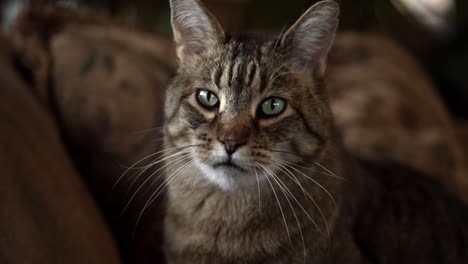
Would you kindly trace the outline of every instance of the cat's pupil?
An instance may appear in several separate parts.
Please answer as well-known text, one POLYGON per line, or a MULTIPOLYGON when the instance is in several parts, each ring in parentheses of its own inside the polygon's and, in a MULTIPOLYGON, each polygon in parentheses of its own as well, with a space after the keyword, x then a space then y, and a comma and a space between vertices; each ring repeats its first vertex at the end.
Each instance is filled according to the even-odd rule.
POLYGON ((278 104, 275 99, 272 99, 271 104, 271 110, 275 111, 274 110, 275 108, 278 104))

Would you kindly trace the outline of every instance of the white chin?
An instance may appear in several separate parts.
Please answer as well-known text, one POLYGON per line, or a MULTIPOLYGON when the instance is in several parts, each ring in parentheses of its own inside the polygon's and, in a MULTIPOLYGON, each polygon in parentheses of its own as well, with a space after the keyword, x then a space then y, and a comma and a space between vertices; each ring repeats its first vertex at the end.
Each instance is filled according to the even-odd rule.
POLYGON ((256 184, 256 176, 251 174, 247 172, 243 172, 239 170, 220 167, 218 168, 213 168, 212 166, 204 164, 199 164, 200 168, 207 180, 212 183, 224 190, 231 190, 242 187, 246 187, 251 185, 256 184))

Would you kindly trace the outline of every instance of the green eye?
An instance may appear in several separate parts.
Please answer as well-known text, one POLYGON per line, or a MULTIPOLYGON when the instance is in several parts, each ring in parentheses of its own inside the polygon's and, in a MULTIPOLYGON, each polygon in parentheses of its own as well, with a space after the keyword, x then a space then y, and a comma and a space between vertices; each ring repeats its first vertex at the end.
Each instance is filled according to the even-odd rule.
POLYGON ((199 90, 197 93, 197 99, 200 104, 205 107, 212 109, 216 107, 217 107, 219 101, 216 95, 210 91, 206 90, 199 90))
POLYGON ((261 106, 261 113, 265 116, 269 117, 274 116, 281 114, 284 110, 286 106, 286 101, 283 99, 275 97, 273 97, 264 101, 261 106))

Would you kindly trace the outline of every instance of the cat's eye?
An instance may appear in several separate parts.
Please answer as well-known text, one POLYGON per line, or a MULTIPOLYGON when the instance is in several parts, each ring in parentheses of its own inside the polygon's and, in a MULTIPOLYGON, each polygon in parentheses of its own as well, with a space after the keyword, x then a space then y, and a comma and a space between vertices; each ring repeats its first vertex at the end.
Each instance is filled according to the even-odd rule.
POLYGON ((219 102, 219 100, 216 95, 212 92, 207 90, 199 90, 196 96, 199 103, 203 106, 209 109, 213 109, 217 107, 219 102))
POLYGON ((280 114, 285 110, 286 106, 286 101, 283 99, 276 97, 272 97, 267 99, 260 105, 260 113, 265 117, 271 117, 276 116, 280 114))

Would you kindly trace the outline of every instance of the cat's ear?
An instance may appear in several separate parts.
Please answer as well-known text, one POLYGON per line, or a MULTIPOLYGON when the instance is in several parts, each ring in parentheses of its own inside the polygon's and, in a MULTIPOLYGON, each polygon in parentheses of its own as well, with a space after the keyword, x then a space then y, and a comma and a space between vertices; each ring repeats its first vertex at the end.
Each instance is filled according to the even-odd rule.
POLYGON ((327 56, 333 44, 338 23, 339 7, 336 2, 330 0, 326 0, 318 3, 309 8, 284 35, 281 40, 281 44, 286 51, 290 52, 292 66, 297 67, 302 70, 306 69, 311 70, 322 76, 325 74, 326 68, 327 56))
POLYGON ((171 14, 171 22, 176 46, 176 50, 179 60, 183 61, 202 53, 216 45, 224 39, 224 32, 222 28, 211 13, 197 0, 170 0, 171 14))

